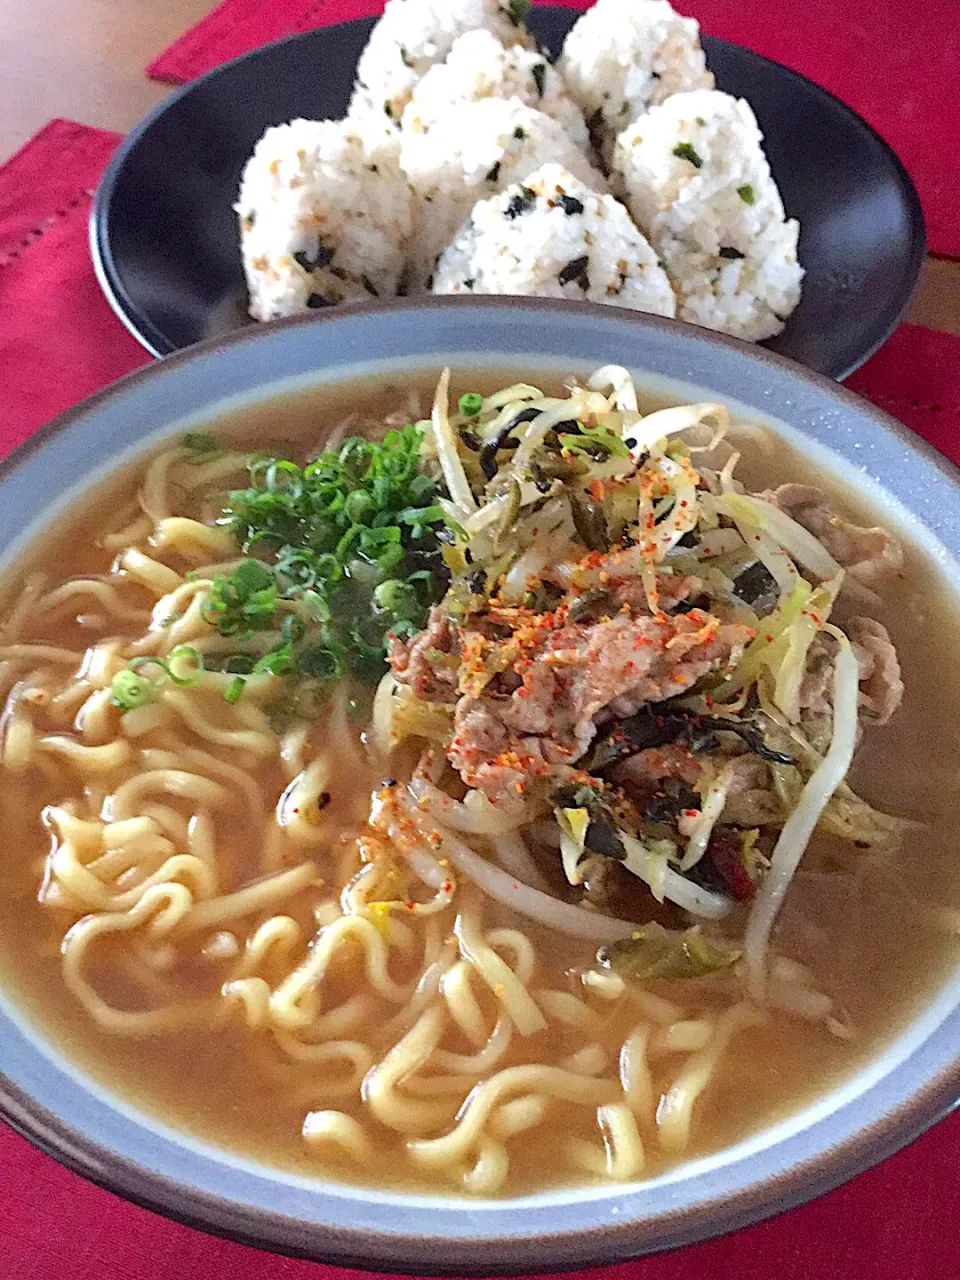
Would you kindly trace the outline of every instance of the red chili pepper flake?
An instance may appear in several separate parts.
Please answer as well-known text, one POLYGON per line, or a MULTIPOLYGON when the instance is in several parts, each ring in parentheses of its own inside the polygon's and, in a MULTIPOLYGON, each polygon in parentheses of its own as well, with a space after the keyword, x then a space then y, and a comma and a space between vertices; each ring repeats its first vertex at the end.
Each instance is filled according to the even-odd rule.
POLYGON ((685 809, 683 812, 685 817, 693 819, 700 816, 700 811, 692 809, 685 809))

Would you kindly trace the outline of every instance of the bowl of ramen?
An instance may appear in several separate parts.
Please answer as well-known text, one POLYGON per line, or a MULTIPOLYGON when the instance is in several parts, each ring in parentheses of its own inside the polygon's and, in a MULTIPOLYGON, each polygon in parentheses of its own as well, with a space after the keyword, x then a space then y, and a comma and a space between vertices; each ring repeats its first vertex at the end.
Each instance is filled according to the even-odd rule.
POLYGON ((0 874, 0 1109, 11 1124, 66 1164, 124 1196, 193 1224, 280 1251, 380 1268, 454 1273, 567 1267, 640 1255, 734 1228, 819 1194, 901 1146, 955 1104, 960 1088, 960 873, 952 840, 960 698, 954 655, 960 515, 955 471, 905 430, 843 390, 770 354, 666 320, 540 301, 429 298, 286 321, 187 351, 121 382, 34 437, 0 472, 3 865, 0 874))

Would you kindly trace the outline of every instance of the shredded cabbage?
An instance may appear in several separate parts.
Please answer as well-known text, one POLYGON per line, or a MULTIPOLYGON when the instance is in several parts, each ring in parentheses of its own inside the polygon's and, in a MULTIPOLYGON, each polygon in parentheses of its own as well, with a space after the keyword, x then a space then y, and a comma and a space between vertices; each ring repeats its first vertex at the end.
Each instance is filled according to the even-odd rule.
POLYGON ((662 890, 665 897, 692 914, 708 919, 720 920, 730 913, 733 905, 729 899, 705 889, 668 867, 664 871, 657 863, 657 854, 651 851, 644 843, 625 832, 617 831, 626 853, 623 865, 635 875, 649 885, 662 875, 662 890))
POLYGON ((601 949, 598 955, 599 963, 625 979, 649 980, 653 978, 676 979, 699 978, 731 966, 740 958, 741 953, 706 937, 698 925, 681 932, 668 930, 654 921, 636 930, 631 937, 613 943, 601 949))
POLYGON ((705 854, 714 827, 722 815, 730 788, 734 779, 734 765, 731 763, 724 767, 719 774, 711 783, 703 802, 700 814, 689 837, 685 853, 680 865, 681 871, 687 871, 698 863, 705 854))
POLYGON ((732 518, 749 522, 765 532, 802 566, 808 569, 824 582, 842 575, 842 569, 816 537, 791 517, 772 504, 758 497, 729 493, 720 498, 719 505, 732 518))
POLYGON ((713 417, 720 425, 729 423, 729 413, 725 405, 718 403, 700 403, 689 405, 683 405, 656 411, 642 419, 637 425, 630 428, 630 436, 635 442, 630 449, 635 459, 640 459, 666 438, 678 432, 690 429, 713 417))
POLYGON ((590 822, 590 815, 586 808, 567 808, 554 810, 560 833, 560 847, 563 870, 568 882, 574 886, 582 884, 582 874, 580 864, 584 856, 586 835, 590 822))

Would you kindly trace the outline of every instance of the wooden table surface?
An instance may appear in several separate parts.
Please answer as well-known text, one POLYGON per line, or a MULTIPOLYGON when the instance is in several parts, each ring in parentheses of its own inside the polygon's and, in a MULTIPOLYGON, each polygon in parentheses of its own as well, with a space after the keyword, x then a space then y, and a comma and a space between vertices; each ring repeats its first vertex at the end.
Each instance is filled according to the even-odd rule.
MULTIPOLYGON (((0 0, 0 163, 52 117, 62 116, 100 127, 125 131, 169 92, 169 87, 148 80, 142 68, 187 28, 215 7, 213 0, 0 0)), ((908 319, 916 323, 960 335, 960 263, 930 257, 908 319)))

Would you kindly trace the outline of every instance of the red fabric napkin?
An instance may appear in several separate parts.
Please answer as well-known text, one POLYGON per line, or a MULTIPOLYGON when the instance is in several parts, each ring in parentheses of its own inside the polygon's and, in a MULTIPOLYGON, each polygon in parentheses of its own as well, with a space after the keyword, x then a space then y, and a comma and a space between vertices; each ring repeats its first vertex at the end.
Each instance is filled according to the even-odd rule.
MULTIPOLYGON (((101 296, 89 260, 86 230, 90 196, 117 136, 55 120, 0 171, 0 454, 5 453, 58 411, 150 359, 118 322, 101 296)), ((956 1175, 960 1113, 881 1166, 810 1205, 724 1239, 631 1264, 580 1273, 584 1280, 894 1280, 960 1280, 960 1187, 956 1175)), ((0 1124, 0 1280, 293 1280, 364 1280, 364 1275, 271 1256, 198 1233, 132 1206, 76 1177, 0 1124)), ((905 325, 850 383, 960 461, 960 339, 905 325)))
POLYGON ((87 250, 87 225, 92 194, 104 166, 119 141, 119 135, 56 119, 35 136, 0 172, 0 381, 3 409, 0 419, 0 452, 5 453, 43 423, 101 387, 151 359, 113 315, 97 284, 87 250))
MULTIPOLYGON (((791 67, 830 90, 866 118, 897 151, 917 185, 924 208, 931 252, 960 258, 960 120, 960 24, 956 0, 819 0, 814 3, 791 0, 676 0, 681 11, 697 17, 705 33, 735 42, 791 67)), ((381 12, 382 0, 227 0, 158 57, 147 70, 152 77, 179 84, 267 41, 320 26, 381 12)), ((586 9, 592 0, 553 0, 565 8, 586 9)))

